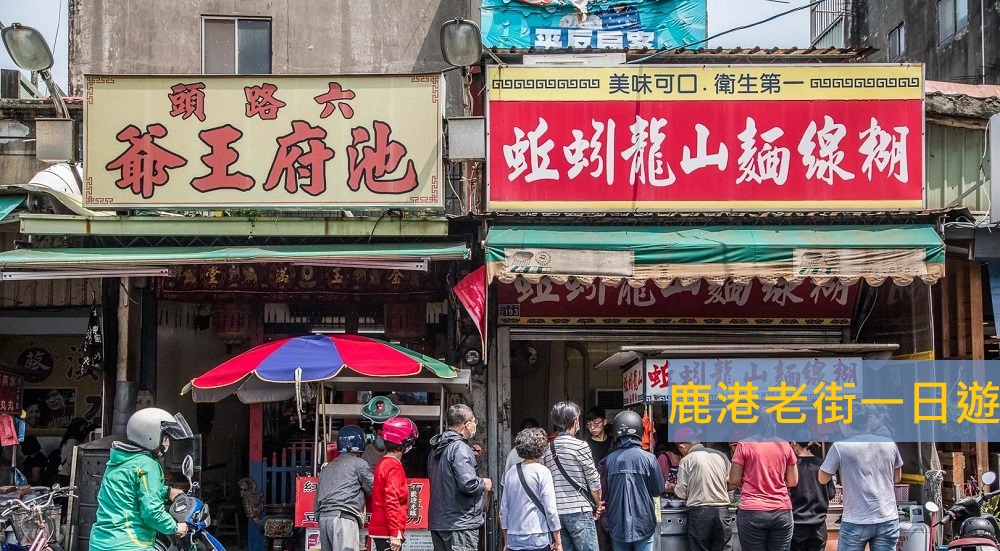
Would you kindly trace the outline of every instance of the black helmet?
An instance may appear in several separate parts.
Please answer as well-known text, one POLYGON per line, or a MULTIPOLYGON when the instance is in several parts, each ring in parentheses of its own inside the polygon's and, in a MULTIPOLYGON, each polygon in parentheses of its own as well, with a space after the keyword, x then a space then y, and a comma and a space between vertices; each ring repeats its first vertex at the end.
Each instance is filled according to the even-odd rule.
POLYGON ((996 535, 992 523, 984 517, 973 517, 965 520, 961 525, 960 532, 960 537, 965 538, 986 538, 996 540, 996 535))
POLYGON ((644 430, 642 419, 638 413, 630 410, 625 410, 616 415, 613 422, 613 431, 616 438, 621 438, 627 436, 633 436, 641 438, 644 430))

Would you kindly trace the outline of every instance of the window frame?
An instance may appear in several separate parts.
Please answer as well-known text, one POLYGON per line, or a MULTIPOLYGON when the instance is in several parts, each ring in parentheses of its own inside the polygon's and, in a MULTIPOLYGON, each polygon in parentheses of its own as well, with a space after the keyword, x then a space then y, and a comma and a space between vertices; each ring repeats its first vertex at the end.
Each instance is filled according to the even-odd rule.
POLYGON ((969 28, 969 17, 968 0, 937 0, 937 23, 939 38, 939 44, 944 44, 953 39, 964 31, 969 28), (942 28, 943 16, 948 17, 952 30, 951 34, 946 35, 942 28), (959 26, 959 6, 964 6, 964 19, 960 28, 959 26))
POLYGON ((204 74, 230 74, 237 75, 244 74, 239 72, 240 66, 240 49, 239 34, 240 30, 239 21, 264 21, 268 23, 268 29, 271 40, 268 45, 268 73, 264 74, 273 74, 273 23, 272 18, 268 17, 217 16, 211 15, 203 15, 201 18, 201 71, 204 74), (233 21, 234 73, 206 73, 206 21, 233 21))
POLYGON ((905 22, 902 22, 891 30, 888 35, 889 49, 889 61, 895 61, 901 59, 903 56, 905 48, 905 22), (893 50, 895 44, 896 50, 894 54, 893 50))

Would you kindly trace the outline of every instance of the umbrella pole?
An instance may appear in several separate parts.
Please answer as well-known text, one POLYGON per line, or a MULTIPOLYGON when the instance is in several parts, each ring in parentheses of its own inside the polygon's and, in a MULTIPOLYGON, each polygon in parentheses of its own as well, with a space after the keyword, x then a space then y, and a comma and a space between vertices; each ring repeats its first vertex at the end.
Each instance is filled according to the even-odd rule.
MULTIPOLYGON (((324 447, 322 455, 320 455, 320 440, 319 436, 320 426, 320 422, 319 418, 322 407, 323 399, 323 395, 322 382, 320 382, 320 396, 315 408, 314 417, 314 454, 313 477, 317 476, 321 459, 325 459, 325 445, 324 447)), ((325 439, 325 432, 324 434, 324 441, 325 439)))

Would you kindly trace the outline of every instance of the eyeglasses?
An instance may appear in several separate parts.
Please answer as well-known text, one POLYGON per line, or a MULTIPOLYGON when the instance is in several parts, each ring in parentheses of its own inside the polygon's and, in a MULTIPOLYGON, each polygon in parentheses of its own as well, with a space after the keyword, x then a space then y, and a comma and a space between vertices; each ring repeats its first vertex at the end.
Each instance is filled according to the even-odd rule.
POLYGON ((590 428, 598 428, 604 425, 606 423, 602 420, 595 420, 588 422, 587 425, 590 428))
POLYGON ((471 423, 478 424, 478 419, 474 417, 465 421, 465 424, 471 423))

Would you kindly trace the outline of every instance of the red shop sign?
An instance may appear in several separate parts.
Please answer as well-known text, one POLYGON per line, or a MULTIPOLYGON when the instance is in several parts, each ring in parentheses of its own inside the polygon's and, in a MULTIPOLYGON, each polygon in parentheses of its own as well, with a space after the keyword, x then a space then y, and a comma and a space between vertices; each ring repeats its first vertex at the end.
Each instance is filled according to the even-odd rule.
POLYGON ((730 280, 721 285, 702 280, 686 286, 677 281, 662 290, 650 281, 644 287, 634 288, 624 282, 614 287, 597 280, 590 286, 573 279, 561 285, 544 276, 536 284, 519 277, 514 283, 498 285, 499 323, 503 325, 737 325, 792 326, 849 325, 858 292, 859 285, 846 286, 833 279, 819 286, 808 280, 797 283, 764 284, 755 279, 751 284, 740 284, 730 280))
POLYGON ((924 176, 922 74, 919 66, 800 66, 564 68, 507 68, 490 70, 489 81, 489 210, 521 212, 799 210, 854 210, 922 208, 924 176))
POLYGON ((22 408, 21 401, 23 382, 23 378, 18 375, 14 375, 6 372, 0 371, 0 413, 9 414, 20 414, 22 408))

